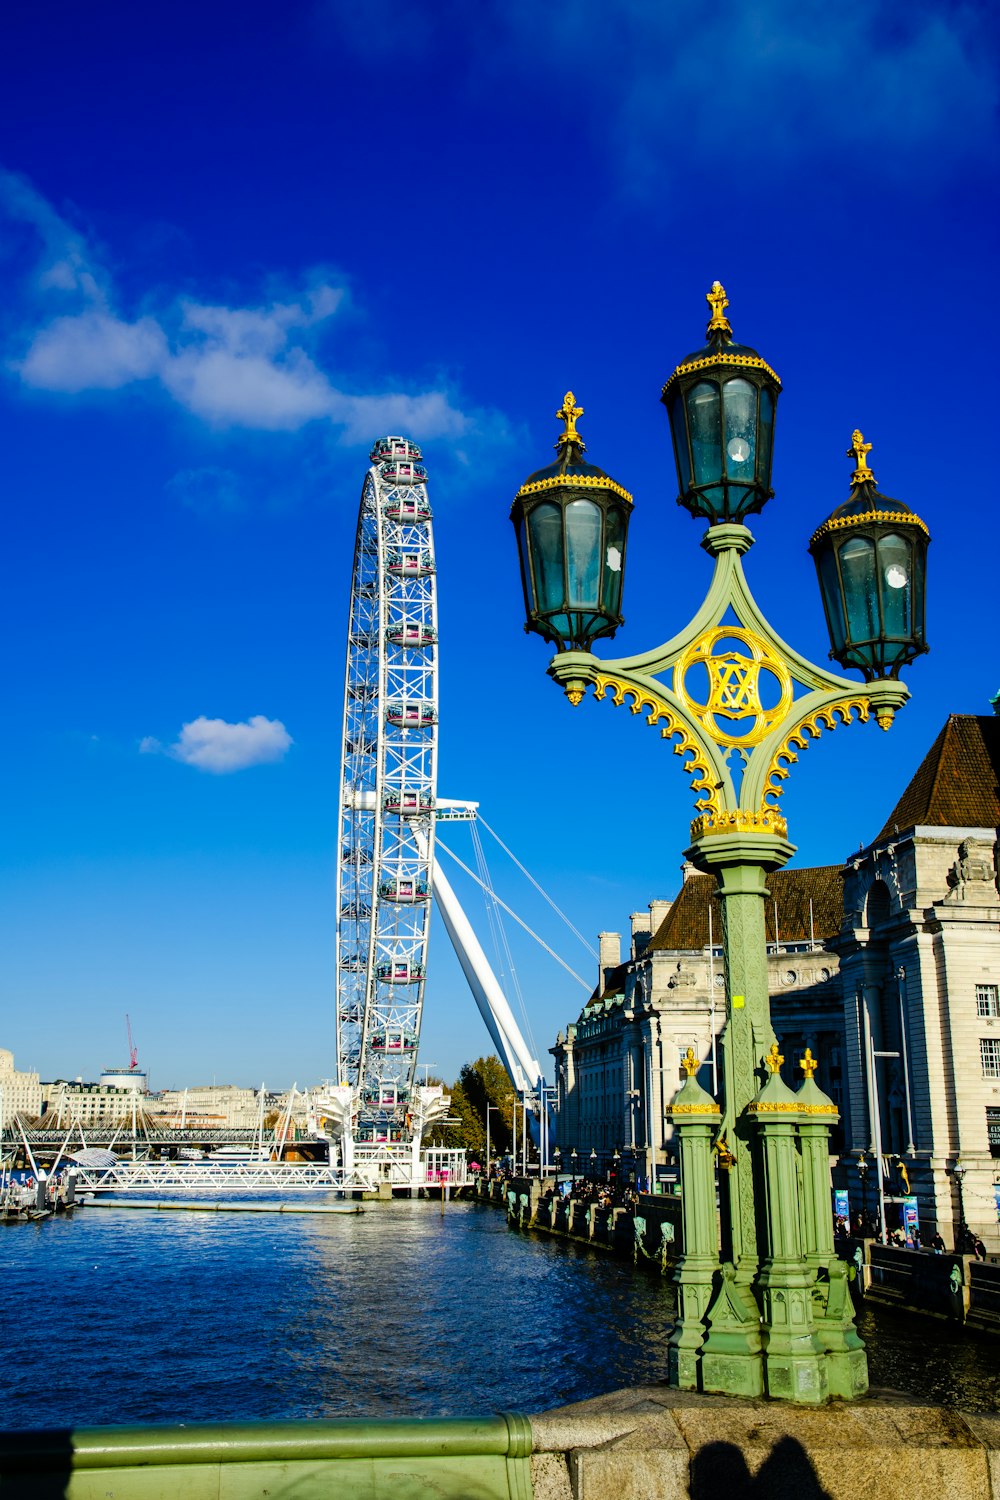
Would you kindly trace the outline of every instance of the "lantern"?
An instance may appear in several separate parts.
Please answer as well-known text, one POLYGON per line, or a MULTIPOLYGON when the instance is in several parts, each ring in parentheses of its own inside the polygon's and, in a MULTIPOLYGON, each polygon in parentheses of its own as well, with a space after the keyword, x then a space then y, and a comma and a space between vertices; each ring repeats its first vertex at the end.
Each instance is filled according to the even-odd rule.
POLYGON ((584 413, 569 391, 557 415, 566 426, 556 445, 557 462, 530 475, 515 496, 510 515, 516 531, 527 620, 525 630, 538 633, 561 649, 589 650, 596 638, 613 635, 623 620, 621 608, 627 529, 633 501, 631 495, 600 469, 584 460, 585 445, 576 429, 576 420, 584 413))
POLYGON ((928 649, 925 639, 925 594, 927 549, 930 541, 927 527, 904 503, 880 494, 866 458, 872 447, 856 429, 847 455, 855 459, 851 495, 815 532, 809 545, 817 570, 832 645, 830 656, 843 666, 860 668, 866 679, 897 677, 901 668, 928 649))
POLYGON ((696 516, 703 516, 711 523, 741 523, 747 515, 760 511, 772 495, 771 478, 775 408, 782 382, 755 350, 733 342, 730 322, 723 313, 729 302, 718 280, 706 296, 712 310, 707 345, 686 357, 665 383, 661 397, 669 415, 679 486, 678 503, 696 516))

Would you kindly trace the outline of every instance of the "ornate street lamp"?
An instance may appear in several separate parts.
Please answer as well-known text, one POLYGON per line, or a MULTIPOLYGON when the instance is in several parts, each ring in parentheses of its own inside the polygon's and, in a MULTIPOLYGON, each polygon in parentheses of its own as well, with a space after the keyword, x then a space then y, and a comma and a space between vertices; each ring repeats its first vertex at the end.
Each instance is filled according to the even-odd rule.
POLYGON ((632 505, 631 495, 600 469, 583 459, 585 446, 576 428, 576 420, 584 414, 569 391, 557 415, 566 426, 556 445, 557 462, 530 475, 515 496, 511 513, 517 534, 527 621, 525 629, 537 632, 559 649, 588 649, 596 638, 613 635, 622 622, 621 605, 627 531, 632 505))
POLYGON ((837 675, 796 653, 771 627, 750 591, 741 560, 754 541, 744 521, 770 499, 773 429, 780 379, 756 351, 733 341, 725 291, 717 281, 706 297, 711 309, 707 345, 681 362, 664 385, 682 506, 709 523, 701 544, 715 562, 707 597, 688 625, 662 645, 628 658, 600 660, 587 648, 618 626, 629 498, 599 470, 583 469, 572 395, 559 412, 565 424, 558 462, 524 483, 513 504, 529 628, 558 646, 548 672, 576 706, 590 687, 597 698, 642 714, 681 757, 696 796, 688 859, 719 881, 727 989, 718 1103, 699 1086, 693 1052, 686 1081, 669 1109, 682 1150, 684 1254, 676 1269, 680 1313, 670 1343, 670 1381, 679 1387, 814 1402, 867 1390, 867 1363, 854 1324, 829 1216, 828 1128, 839 1115, 815 1082, 816 1058, 800 1059, 804 1080, 794 1095, 781 1079, 782 1059, 771 1023, 764 916, 768 877, 794 854, 779 801, 797 753, 826 729, 873 719, 885 730, 910 694, 897 673, 923 649, 926 528, 905 506, 880 495, 864 460, 869 448, 855 434, 852 494, 812 539, 836 661, 860 669, 864 683, 837 675), (715 1223, 715 1164, 719 1166, 721 1240, 715 1223), (590 511, 573 511, 586 497, 590 511))
POLYGON ((863 1230, 866 1211, 866 1199, 865 1188, 867 1173, 869 1168, 869 1164, 863 1151, 858 1158, 857 1167, 861 1189, 861 1206, 862 1228, 863 1230))
POLYGON ((971 1233, 966 1222, 964 1207, 964 1195, 963 1186, 967 1168, 959 1157, 955 1162, 952 1171, 958 1191, 959 1207, 959 1222, 956 1240, 956 1253, 963 1254, 971 1233))
POLYGON ((570 1152, 572 1186, 575 1187, 578 1156, 575 1146, 570 1152))
POLYGON ((900 668, 928 649, 925 640, 925 592, 928 527, 904 504, 879 493, 866 459, 873 446, 855 429, 848 455, 855 459, 851 495, 815 532, 809 545, 817 570, 832 646, 830 656, 843 666, 860 668, 866 679, 897 676, 900 668))

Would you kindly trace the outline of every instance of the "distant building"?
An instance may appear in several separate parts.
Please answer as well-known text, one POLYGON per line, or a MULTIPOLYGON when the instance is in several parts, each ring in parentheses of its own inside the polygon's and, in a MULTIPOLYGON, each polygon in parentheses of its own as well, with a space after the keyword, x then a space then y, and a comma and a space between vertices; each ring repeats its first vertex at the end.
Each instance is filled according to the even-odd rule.
MULTIPOLYGON (((1000 843, 1000 716, 951 715, 875 840, 841 866, 780 870, 769 876, 765 914, 772 1018, 790 1080, 804 1045, 819 1059, 818 1082, 842 1112, 832 1145, 842 1156, 837 1180, 850 1187, 853 1207, 874 1209, 881 1195, 890 1227, 898 1221, 902 1197, 916 1197, 921 1227, 954 1243, 962 1216, 993 1251, 1000 1247, 1000 843), (856 1165, 863 1152, 870 1167, 864 1187, 856 1165), (876 1152, 884 1161, 880 1193, 874 1163, 876 1152)), ((712 1048, 725 1016, 721 912, 714 878, 684 867, 684 882, 675 901, 650 903, 650 912, 633 916, 631 953, 622 960, 618 934, 600 935, 600 982, 575 1023, 560 1034, 555 1047, 559 1144, 564 1164, 575 1149, 577 1170, 607 1169, 617 1154, 622 1172, 640 1179, 663 1175, 671 1156, 671 1127, 664 1123, 664 1107, 678 1087, 680 1057, 690 1045, 702 1061, 699 1082, 716 1093, 712 1048)))
POLYGON ((156 1112, 166 1118, 167 1122, 179 1127, 182 1122, 201 1125, 211 1122, 214 1126, 245 1129, 253 1128, 258 1124, 260 1107, 259 1095, 256 1090, 235 1085, 214 1085, 194 1086, 184 1090, 163 1090, 156 1112))
MULTIPOLYGON (((593 1160, 603 1173, 618 1151, 622 1172, 643 1181, 661 1177, 671 1162, 673 1129, 664 1119, 664 1109, 682 1081, 680 1061, 689 1046, 702 1061, 699 1082, 716 1093, 716 1041, 725 1019, 725 978, 722 959, 722 915, 714 878, 684 865, 682 889, 673 901, 652 901, 648 913, 633 914, 630 956, 621 961, 619 934, 600 934, 600 982, 577 1020, 555 1045, 559 1146, 564 1153, 576 1148, 579 1172, 593 1160)), ((842 903, 840 866, 779 870, 767 880, 771 894, 766 910, 768 964, 773 1024, 786 1057, 799 1056, 807 1044, 820 1061, 819 1083, 840 1105, 844 1084, 844 1043, 841 995, 835 980, 839 961, 831 945, 841 926, 842 903)))
POLYGON ((111 1067, 102 1071, 99 1082, 101 1086, 125 1090, 148 1095, 148 1077, 145 1071, 139 1068, 115 1068, 111 1067))
POLYGON ((79 1079, 71 1081, 58 1079, 41 1084, 42 1103, 41 1108, 45 1125, 50 1128, 67 1128, 74 1124, 90 1127, 116 1124, 130 1120, 136 1093, 135 1089, 121 1089, 79 1079))
POLYGON ((38 1072, 22 1072, 15 1069, 13 1052, 0 1048, 0 1129, 6 1128, 13 1120, 15 1115, 30 1117, 38 1116, 41 1112, 42 1104, 41 1086, 38 1072))
POLYGON ((895 1198, 908 1189, 897 1164, 901 1160, 923 1224, 940 1224, 946 1239, 960 1215, 955 1163, 965 1168, 961 1196, 969 1228, 995 1250, 1000 1209, 1000 894, 997 887, 998 831, 1000 827, 1000 717, 951 715, 875 840, 846 863, 844 928, 839 942, 849 1061, 849 1135, 853 1147, 871 1150, 880 1134, 883 1154, 895 1158, 884 1186, 895 1198))

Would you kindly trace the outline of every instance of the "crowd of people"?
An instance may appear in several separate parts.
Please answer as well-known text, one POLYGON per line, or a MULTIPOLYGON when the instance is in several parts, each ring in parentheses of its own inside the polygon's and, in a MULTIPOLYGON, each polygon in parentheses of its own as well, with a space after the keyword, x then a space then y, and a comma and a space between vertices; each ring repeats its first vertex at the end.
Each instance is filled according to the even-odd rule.
MULTIPOLYGON (((850 1239, 874 1239, 891 1247, 938 1254, 946 1253, 947 1246, 939 1230, 931 1234, 915 1225, 910 1228, 908 1233, 901 1227, 889 1229, 883 1237, 879 1220, 866 1210, 854 1215, 850 1223, 842 1216, 835 1217, 835 1237, 840 1247, 850 1239)), ((972 1233, 965 1223, 959 1225, 954 1253, 973 1256, 978 1260, 985 1261, 987 1253, 983 1241, 972 1233)))

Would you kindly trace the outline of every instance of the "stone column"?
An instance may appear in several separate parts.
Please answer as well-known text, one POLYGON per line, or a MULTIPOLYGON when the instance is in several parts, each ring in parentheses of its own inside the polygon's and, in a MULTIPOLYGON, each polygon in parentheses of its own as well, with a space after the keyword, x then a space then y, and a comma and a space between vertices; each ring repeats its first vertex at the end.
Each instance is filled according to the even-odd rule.
POLYGON ((824 1403, 829 1397, 826 1356, 815 1330, 812 1295, 816 1269, 805 1258, 802 1205, 800 1201, 797 1129, 800 1119, 798 1100, 780 1079, 782 1058, 774 1042, 766 1059, 771 1075, 748 1109, 748 1116, 756 1122, 766 1248, 758 1279, 764 1330, 764 1370, 767 1395, 812 1404, 824 1403))
POLYGON ((713 1159, 713 1136, 721 1119, 719 1105, 697 1084, 696 1075, 700 1061, 689 1047, 684 1063, 688 1077, 668 1108, 679 1144, 682 1203, 683 1251, 674 1272, 678 1303, 677 1320, 669 1342, 669 1377, 671 1385, 690 1390, 700 1389, 700 1356, 705 1334, 705 1318, 719 1271, 719 1256, 715 1201, 715 1175, 713 1159))
POLYGON ((817 1064, 808 1047, 799 1064, 806 1078, 795 1096, 799 1114, 798 1130, 801 1154, 803 1251, 805 1261, 814 1271, 813 1308, 817 1339, 826 1353, 829 1395, 846 1398, 863 1395, 868 1389, 868 1367, 864 1346, 855 1328, 852 1303, 849 1294, 846 1265, 836 1256, 833 1240, 831 1190, 829 1162, 829 1129, 839 1118, 836 1106, 819 1088, 813 1077, 817 1064))
POLYGON ((721 1138, 727 1151, 727 1170, 721 1183, 723 1276, 710 1310, 702 1364, 703 1389, 750 1397, 764 1394, 760 1310, 754 1289, 759 1264, 757 1214, 754 1191, 753 1126, 746 1110, 758 1091, 764 1056, 775 1039, 770 1019, 765 918, 766 874, 784 865, 795 849, 789 842, 765 832, 705 835, 687 853, 695 864, 718 879, 723 913, 723 946, 727 980, 725 1025, 721 1036, 723 1113, 721 1138))

